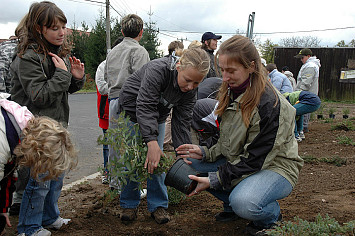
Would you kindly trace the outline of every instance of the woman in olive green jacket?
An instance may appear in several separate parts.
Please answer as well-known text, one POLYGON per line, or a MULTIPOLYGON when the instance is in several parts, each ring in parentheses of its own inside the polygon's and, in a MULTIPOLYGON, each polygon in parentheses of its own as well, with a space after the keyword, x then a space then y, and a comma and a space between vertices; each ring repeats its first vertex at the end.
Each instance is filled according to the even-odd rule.
POLYGON ((295 110, 288 102, 268 81, 263 70, 260 57, 252 41, 244 36, 235 36, 222 43, 217 53, 218 62, 223 76, 223 81, 218 96, 219 104, 214 114, 221 116, 220 137, 217 143, 210 148, 189 144, 184 144, 176 149, 179 155, 184 158, 200 173, 205 173, 207 177, 190 175, 189 177, 198 182, 197 186, 190 196, 197 194, 201 191, 207 190, 224 203, 224 211, 216 215, 216 221, 228 221, 240 217, 252 221, 247 227, 247 232, 253 235, 262 234, 264 229, 271 228, 281 217, 280 207, 277 200, 284 198, 290 194, 297 181, 303 161, 298 154, 298 145, 293 134, 295 110))

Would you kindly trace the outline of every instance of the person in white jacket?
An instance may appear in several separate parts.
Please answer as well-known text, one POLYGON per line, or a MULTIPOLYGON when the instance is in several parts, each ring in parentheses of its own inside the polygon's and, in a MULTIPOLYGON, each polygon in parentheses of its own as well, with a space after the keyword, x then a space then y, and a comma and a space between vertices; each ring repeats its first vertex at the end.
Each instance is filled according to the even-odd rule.
MULTIPOLYGON (((297 79, 296 91, 308 91, 314 94, 318 95, 319 85, 319 70, 321 66, 320 61, 315 55, 314 57, 311 50, 307 48, 303 48, 294 58, 300 58, 303 64, 298 74, 297 79)), ((308 125, 310 117, 310 113, 304 115, 304 122, 303 124, 305 133, 308 132, 308 125)), ((305 138, 303 133, 299 135, 301 138, 305 138)))

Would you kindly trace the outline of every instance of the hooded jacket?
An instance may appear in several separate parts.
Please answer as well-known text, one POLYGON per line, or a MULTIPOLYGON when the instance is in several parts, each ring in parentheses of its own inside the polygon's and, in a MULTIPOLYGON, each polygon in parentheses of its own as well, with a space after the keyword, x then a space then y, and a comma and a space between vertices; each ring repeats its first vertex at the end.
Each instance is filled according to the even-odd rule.
POLYGON ((297 77, 297 84, 296 88, 297 92, 299 90, 308 91, 317 95, 318 95, 319 85, 319 70, 321 66, 320 62, 321 61, 315 57, 317 56, 313 56, 308 59, 305 64, 303 64, 301 68, 297 77))
POLYGON ((69 119, 69 112, 68 93, 73 93, 81 89, 85 81, 85 76, 81 79, 74 78, 70 72, 70 64, 67 59, 64 60, 68 69, 68 71, 58 68, 56 68, 50 56, 45 56, 34 51, 35 46, 33 45, 29 47, 21 58, 17 56, 16 57, 11 65, 11 69, 13 74, 12 80, 11 99, 22 106, 26 106, 34 115, 43 116, 47 116, 59 122, 61 122, 64 127, 67 127, 69 119))
POLYGON ((143 138, 146 143, 150 141, 157 140, 158 132, 158 124, 164 123, 171 109, 173 108, 172 117, 172 137, 174 148, 185 143, 191 143, 190 128, 192 117, 193 108, 196 100, 196 89, 186 92, 182 92, 177 82, 178 73, 175 67, 178 58, 170 56, 151 61, 146 64, 127 79, 122 88, 119 95, 119 112, 125 111, 130 117, 131 121, 139 123, 141 133, 143 138))
POLYGON ((205 154, 205 160, 208 162, 213 162, 220 158, 225 157, 228 161, 223 165, 219 166, 217 174, 218 181, 215 183, 211 182, 211 187, 216 188, 221 185, 225 189, 231 189, 245 178, 261 170, 270 170, 275 172, 286 178, 290 182, 293 187, 296 184, 300 170, 303 165, 303 160, 298 154, 298 145, 296 139, 294 138, 295 110, 289 102, 279 93, 272 88, 267 86, 260 100, 259 104, 252 113, 250 119, 250 124, 247 128, 242 119, 240 104, 243 94, 233 101, 223 114, 221 119, 220 130, 220 137, 217 143, 212 148, 203 147, 205 154))

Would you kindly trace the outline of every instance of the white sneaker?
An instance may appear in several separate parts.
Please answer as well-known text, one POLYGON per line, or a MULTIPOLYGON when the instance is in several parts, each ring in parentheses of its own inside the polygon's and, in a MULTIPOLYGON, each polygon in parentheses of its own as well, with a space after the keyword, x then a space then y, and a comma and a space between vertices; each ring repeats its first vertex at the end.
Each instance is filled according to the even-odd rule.
POLYGON ((31 235, 32 236, 50 236, 51 234, 51 232, 49 230, 42 228, 38 230, 31 235))
POLYGON ((140 195, 141 199, 145 198, 147 194, 147 189, 144 189, 140 191, 140 195))
POLYGON ((303 131, 300 131, 299 136, 303 141, 305 139, 305 135, 303 131))
POLYGON ((45 226, 46 228, 50 229, 54 228, 53 229, 59 230, 63 225, 67 225, 71 219, 64 219, 60 217, 58 217, 56 221, 50 225, 45 226))

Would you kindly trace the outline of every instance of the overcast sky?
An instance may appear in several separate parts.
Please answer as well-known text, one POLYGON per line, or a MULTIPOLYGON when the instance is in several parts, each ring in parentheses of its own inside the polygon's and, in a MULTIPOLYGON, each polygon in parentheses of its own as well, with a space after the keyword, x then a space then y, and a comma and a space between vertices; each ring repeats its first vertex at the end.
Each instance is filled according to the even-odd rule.
MULTIPOLYGON (((280 38, 289 38, 295 36, 314 36, 321 40, 321 45, 331 47, 341 40, 348 44, 355 36, 355 0, 322 1, 300 0, 295 1, 281 0, 251 0, 247 1, 227 0, 214 1, 206 0, 110 0, 112 7, 110 12, 111 16, 120 18, 119 14, 135 13, 142 17, 144 21, 149 21, 149 10, 153 13, 151 20, 156 23, 160 31, 159 37, 162 43, 162 48, 166 53, 168 43, 177 39, 185 39, 185 48, 193 40, 200 40, 203 33, 209 31, 222 35, 222 41, 230 37, 236 32, 246 32, 247 28, 249 15, 255 11, 254 35, 262 42, 269 38, 273 43, 279 43, 280 38), (278 32, 289 32, 287 33, 276 33, 278 32)), ((105 12, 104 4, 98 4, 106 0, 54 0, 53 2, 62 9, 68 20, 67 27, 71 27, 75 21, 78 26, 84 20, 89 26, 93 26, 101 11, 105 12)), ((0 38, 5 39, 14 34, 14 30, 21 19, 28 11, 29 7, 33 0, 0 0, 0 38)))

